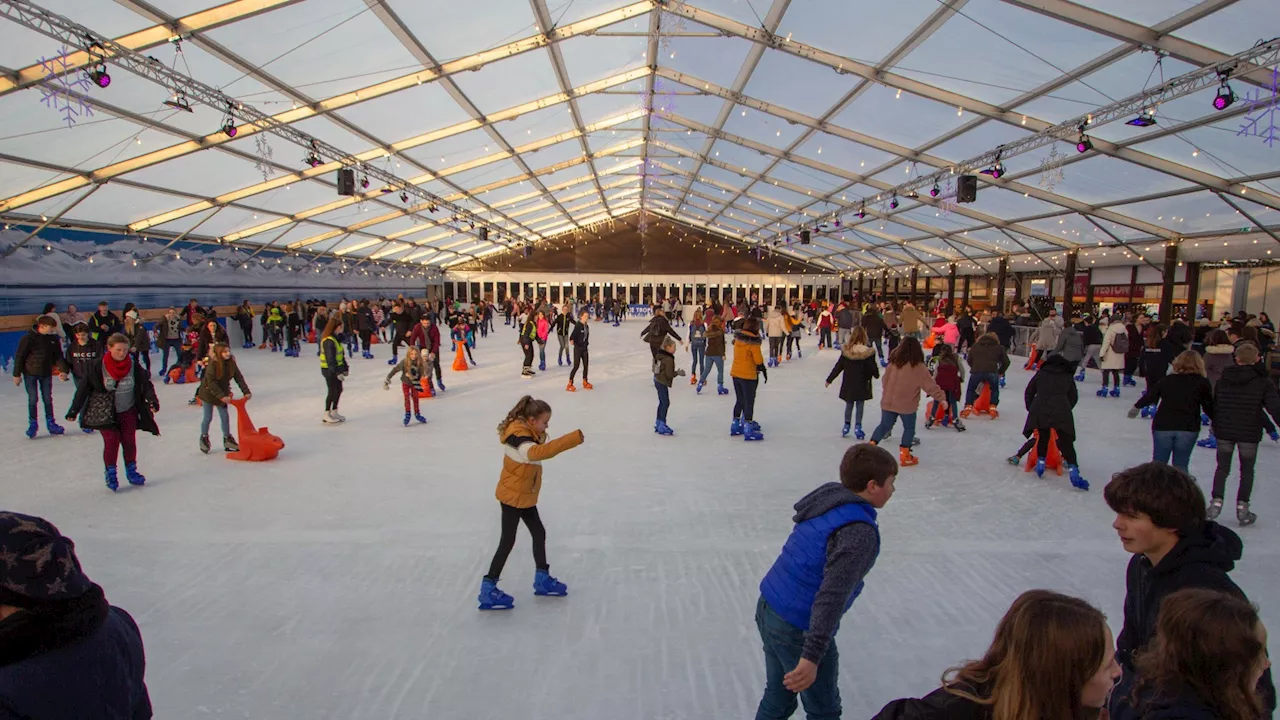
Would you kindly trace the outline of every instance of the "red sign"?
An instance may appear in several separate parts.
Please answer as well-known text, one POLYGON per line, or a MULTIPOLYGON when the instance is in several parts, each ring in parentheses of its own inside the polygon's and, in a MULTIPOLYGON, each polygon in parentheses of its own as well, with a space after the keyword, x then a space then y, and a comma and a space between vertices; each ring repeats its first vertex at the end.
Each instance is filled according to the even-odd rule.
POLYGON ((1093 287, 1094 300, 1117 300, 1128 301, 1130 297, 1130 285, 1102 285, 1093 287))
POLYGON ((1089 273, 1082 273, 1075 276, 1073 286, 1073 293, 1074 297, 1086 297, 1088 292, 1089 282, 1089 273))

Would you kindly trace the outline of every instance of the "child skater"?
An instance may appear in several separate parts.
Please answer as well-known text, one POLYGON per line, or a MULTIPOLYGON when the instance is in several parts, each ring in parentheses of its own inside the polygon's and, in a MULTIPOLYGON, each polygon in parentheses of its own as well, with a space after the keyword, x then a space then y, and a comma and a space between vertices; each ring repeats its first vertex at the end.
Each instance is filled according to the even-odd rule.
POLYGON ((403 422, 405 427, 409 426, 411 417, 421 424, 428 421, 420 414, 418 391, 424 379, 430 380, 431 368, 426 355, 415 345, 411 344, 407 348, 405 358, 387 374, 383 386, 384 390, 389 390, 392 376, 399 372, 404 399, 405 412, 403 422))
POLYGON ((553 324, 558 343, 557 360, 557 366, 571 364, 571 354, 568 342, 574 323, 570 302, 565 302, 562 308, 562 312, 558 314, 553 324))
POLYGON ((542 462, 583 443, 585 438, 581 430, 576 430, 553 440, 547 440, 547 429, 553 415, 549 404, 526 395, 520 399, 498 426, 498 435, 504 449, 503 467, 495 494, 501 509, 501 538, 487 574, 483 577, 478 598, 480 610, 512 609, 515 600, 496 586, 514 543, 519 522, 523 521, 530 533, 536 570, 533 586, 535 595, 567 596, 567 586, 550 575, 546 555, 546 533, 538 512, 537 503, 542 481, 542 462))
POLYGON ((669 436, 675 433, 666 423, 667 413, 670 404, 669 393, 675 377, 686 375, 685 370, 675 368, 674 352, 677 346, 675 340, 667 336, 653 364, 654 383, 658 396, 657 416, 654 431, 660 435, 669 436))
POLYGON ((573 360, 570 378, 566 388, 568 392, 576 392, 573 382, 580 363, 583 371, 583 389, 588 390, 593 389, 593 385, 588 381, 589 363, 589 337, 590 331, 588 310, 584 309, 579 312, 579 320, 575 324, 569 339, 573 353, 573 360))
POLYGON ((546 345, 550 331, 550 323, 543 311, 539 310, 536 314, 536 340, 538 344, 539 360, 539 371, 546 371, 545 359, 546 345))
POLYGON ((341 322, 337 314, 332 314, 328 318, 320 337, 319 345, 321 350, 320 367, 326 383, 327 391, 325 402, 325 411, 322 417, 323 424, 335 424, 344 422, 346 418, 338 413, 338 407, 343 388, 343 383, 349 372, 342 344, 338 339, 337 335, 341 322))
MULTIPOLYGON (((939 342, 934 349, 935 361, 932 368, 935 382, 945 395, 946 413, 943 422, 944 427, 951 421, 958 432, 964 432, 965 428, 959 416, 958 403, 959 394, 965 380, 964 368, 959 357, 951 345, 945 342, 939 342)), ((929 406, 925 423, 925 429, 931 428, 935 422, 938 407, 938 403, 934 402, 929 406)))
POLYGON ((692 358, 692 372, 690 376, 690 383, 696 385, 703 365, 707 347, 707 330, 701 310, 695 308, 688 326, 689 337, 686 346, 691 350, 692 358))
MULTIPOLYGON (((1176 353, 1173 344, 1166 338, 1168 327, 1162 324, 1153 324, 1148 326, 1144 349, 1141 361, 1146 383, 1145 392, 1150 394, 1158 382, 1166 376, 1168 368, 1176 353)), ((1142 408, 1141 417, 1146 418, 1154 416, 1154 409, 1149 406, 1142 408)))
MULTIPOLYGON (((472 345, 469 343, 468 338, 471 329, 463 315, 459 315, 456 319, 456 323, 453 327, 451 333, 451 339, 462 346, 472 366, 477 366, 471 351, 472 345)), ((456 351, 457 345, 454 346, 456 351)))
POLYGON ((717 395, 723 395, 728 394, 728 390, 724 387, 723 381, 724 375, 725 331, 723 321, 718 314, 712 313, 706 332, 707 343, 701 373, 701 380, 697 383, 696 390, 699 394, 708 381, 710 369, 714 366, 717 372, 717 395))
POLYGON ((764 439, 760 426, 754 419, 754 408, 758 385, 758 377, 762 376, 767 384, 767 370, 761 349, 760 324, 758 317, 749 316, 744 319, 741 329, 735 332, 734 355, 730 373, 735 390, 735 403, 730 432, 731 436, 743 435, 745 441, 758 441, 764 439))
POLYGON ((869 346, 865 329, 858 326, 853 328, 848 338, 841 348, 841 354, 825 382, 828 388, 836 377, 843 373, 839 394, 840 399, 845 402, 844 419, 842 438, 849 434, 851 417, 856 407, 855 436, 859 441, 866 438, 862 426, 865 401, 872 399, 872 379, 881 377, 874 349, 869 346))
POLYGON ((1257 515, 1249 510, 1258 449, 1267 413, 1280 422, 1280 399, 1275 386, 1257 364, 1260 354, 1257 346, 1250 342, 1243 342, 1234 350, 1235 365, 1224 369, 1214 388, 1212 422, 1217 451, 1212 497, 1207 512, 1209 519, 1217 519, 1224 502, 1226 480, 1231 471, 1231 463, 1234 453, 1239 450, 1240 482, 1237 495, 1236 513, 1239 526, 1253 525, 1257 515))
POLYGON ((899 465, 904 466, 918 465, 919 459, 910 451, 916 442, 915 433, 921 391, 941 402, 946 400, 946 396, 934 381, 927 368, 920 340, 908 334, 891 353, 882 380, 881 421, 872 435, 871 442, 877 444, 887 437, 898 419, 902 419, 904 432, 900 442, 899 465))
MULTIPOLYGON (((81 322, 72 326, 72 336, 68 344, 66 355, 66 359, 70 366, 72 376, 77 392, 86 380, 90 372, 95 371, 101 364, 102 350, 102 344, 92 338, 87 324, 81 322)), ((82 428, 82 433, 90 434, 94 431, 89 428, 82 428)))
POLYGON ((522 371, 522 378, 533 378, 536 373, 532 370, 533 358, 533 347, 537 339, 537 319, 522 312, 517 320, 520 328, 519 343, 524 355, 522 371))
POLYGON ((755 617, 763 644, 767 683, 756 713, 757 720, 780 720, 793 716, 799 694, 809 718, 840 718, 841 706, 838 687, 839 659, 834 639, 841 620, 858 597, 882 547, 876 516, 894 494, 898 465, 887 451, 869 444, 858 444, 845 451, 839 466, 839 482, 824 483, 796 503, 793 528, 779 556, 761 582, 755 617))
POLYGON ((209 361, 197 392, 197 396, 202 402, 202 416, 199 448, 202 453, 209 454, 211 447, 208 435, 214 409, 218 411, 226 452, 236 452, 240 449, 229 428, 229 414, 227 406, 231 398, 231 381, 235 381, 247 401, 252 395, 227 344, 217 342, 210 351, 209 361))
POLYGON ((1080 476, 1074 444, 1075 434, 1073 409, 1078 400, 1077 388, 1073 375, 1076 364, 1059 354, 1052 354, 1042 365, 1029 382, 1023 394, 1028 414, 1022 434, 1028 439, 1016 454, 1006 460, 1016 467, 1022 458, 1035 445, 1038 458, 1036 469, 1037 476, 1043 477, 1052 432, 1056 431, 1058 449, 1067 465, 1071 484, 1080 490, 1089 490, 1089 483, 1080 476), (1034 436, 1038 431, 1038 441, 1034 436))

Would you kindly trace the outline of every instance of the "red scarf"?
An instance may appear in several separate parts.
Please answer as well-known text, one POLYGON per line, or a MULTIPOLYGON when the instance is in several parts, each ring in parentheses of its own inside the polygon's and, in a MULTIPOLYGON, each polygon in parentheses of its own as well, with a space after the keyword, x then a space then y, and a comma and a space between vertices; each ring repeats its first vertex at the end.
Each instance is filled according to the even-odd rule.
POLYGON ((131 370, 132 364, 131 358, 127 356, 121 361, 116 361, 108 351, 103 357, 104 366, 108 373, 114 380, 118 382, 124 378, 131 370))

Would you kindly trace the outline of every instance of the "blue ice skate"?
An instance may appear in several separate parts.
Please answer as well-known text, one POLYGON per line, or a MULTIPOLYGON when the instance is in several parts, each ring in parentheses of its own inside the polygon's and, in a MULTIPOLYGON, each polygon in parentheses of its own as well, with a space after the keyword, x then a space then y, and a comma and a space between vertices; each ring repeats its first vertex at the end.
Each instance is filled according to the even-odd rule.
POLYGON ((1083 382, 1085 379, 1085 370, 1081 369, 1075 377, 1075 381, 1079 382, 1083 382))
POLYGON ((1152 413, 1150 406, 1144 406, 1141 410, 1140 416, 1145 419, 1150 417, 1152 413))
POLYGON ((1072 486, 1078 489, 1085 491, 1089 491, 1089 483, 1081 477, 1078 466, 1069 464, 1067 467, 1070 481, 1072 486))
POLYGON ((744 441, 760 441, 764 439, 759 424, 755 422, 751 422, 746 425, 744 436, 744 441))
POLYGON ((60 435, 64 434, 65 430, 62 426, 58 425, 53 419, 49 418, 46 422, 46 427, 50 435, 60 435))
POLYGON ((176 384, 183 385, 181 384, 186 384, 187 380, 186 379, 186 374, 184 371, 180 371, 178 375, 176 380, 176 384))
POLYGON ((1212 433, 1207 437, 1196 442, 1196 445, 1200 447, 1211 449, 1217 449, 1217 443, 1216 438, 1212 433))
POLYGON ((533 585, 535 595, 540 596, 567 596, 567 586, 554 577, 550 576, 548 571, 544 570, 536 570, 535 579, 533 585))
POLYGON ((674 435, 674 430, 667 425, 664 421, 657 421, 654 429, 657 434, 665 436, 669 436, 674 435))
POLYGON ((1201 425, 1206 427, 1210 425, 1210 419, 1206 414, 1202 412, 1200 417, 1201 425))
POLYGON ((1131 375, 1125 375, 1123 378, 1123 386, 1137 386, 1136 382, 1131 375))
MULTIPOLYGON (((162 378, 166 377, 167 373, 167 368, 162 368, 158 371, 157 376, 162 378)), ((166 379, 166 383, 167 385, 167 381, 166 379)))
POLYGON ((505 610, 514 608, 514 598, 500 590, 497 586, 495 581, 483 577, 478 598, 479 610, 505 610))
POLYGON ((745 430, 743 420, 736 418, 731 422, 730 433, 731 436, 738 436, 743 434, 745 430))
POLYGON ((999 386, 1003 389, 1006 385, 1006 379, 1004 376, 1000 376, 999 381, 999 386))
POLYGON ((886 368, 888 364, 886 360, 882 358, 880 360, 880 365, 882 368, 886 368))
POLYGON ((696 393, 699 394, 701 393, 705 385, 705 380, 698 382, 696 386, 696 393))
POLYGON ((427 419, 420 414, 413 416, 417 422, 423 424, 428 423, 427 419))
POLYGON ((125 464, 126 470, 126 476, 130 485, 141 486, 145 484, 146 478, 142 474, 138 472, 136 462, 128 462, 125 464))
POLYGON ((1121 391, 1119 387, 1113 387, 1109 393, 1110 397, 1117 398, 1121 396, 1121 391))
POLYGON ((25 433, 28 438, 34 439, 38 432, 38 420, 34 419, 29 419, 29 425, 25 433))
POLYGON ((1103 385, 1096 393, 1096 396, 1101 397, 1106 397, 1109 391, 1107 386, 1103 385))
POLYGON ((118 491, 117 466, 107 466, 105 469, 105 483, 107 488, 113 492, 118 491))
POLYGON ((412 416, 410 412, 405 412, 403 420, 403 426, 408 427, 410 423, 412 416))
POLYGON ((858 440, 865 440, 865 434, 861 425, 856 423, 854 430, 855 438, 858 440))
POLYGON ((540 370, 538 371, 545 371, 546 369, 545 361, 540 361, 538 369, 540 370))
POLYGON ((91 434, 95 431, 94 430, 89 428, 81 428, 82 433, 87 434, 91 434))
POLYGON ((850 431, 850 424, 844 423, 842 430, 842 437, 847 437, 850 431))
POLYGON ((1039 458, 1035 466, 1035 472, 1038 477, 1042 478, 1046 470, 1046 462, 1045 458, 1039 458))
POLYGON ((726 395, 730 392, 722 385, 718 385, 717 390, 717 395, 726 395))
POLYGON ((442 380, 437 379, 436 385, 438 385, 438 389, 442 392, 446 390, 446 388, 442 380))
POLYGON ((1269 438, 1274 442, 1280 443, 1280 431, 1273 430, 1268 433, 1269 438))
POLYGON ((398 355, 393 355, 393 357, 386 363, 389 365, 394 365, 398 364, 398 355))

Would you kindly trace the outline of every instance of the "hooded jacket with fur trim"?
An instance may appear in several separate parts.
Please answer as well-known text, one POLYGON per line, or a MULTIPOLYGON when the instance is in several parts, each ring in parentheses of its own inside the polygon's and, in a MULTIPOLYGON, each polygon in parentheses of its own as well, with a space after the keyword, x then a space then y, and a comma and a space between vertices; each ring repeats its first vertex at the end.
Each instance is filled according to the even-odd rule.
POLYGON ((847 402, 867 401, 873 398, 872 379, 880 377, 879 369, 874 348, 865 345, 848 343, 842 347, 840 356, 825 381, 829 384, 843 373, 839 394, 841 400, 847 402))

